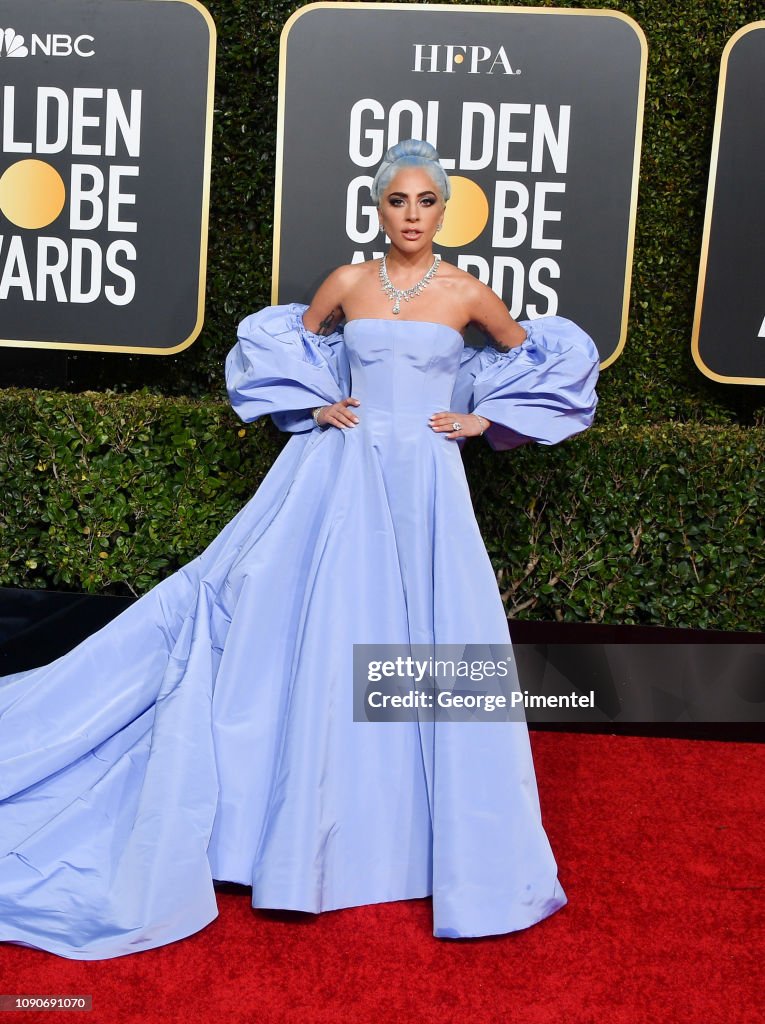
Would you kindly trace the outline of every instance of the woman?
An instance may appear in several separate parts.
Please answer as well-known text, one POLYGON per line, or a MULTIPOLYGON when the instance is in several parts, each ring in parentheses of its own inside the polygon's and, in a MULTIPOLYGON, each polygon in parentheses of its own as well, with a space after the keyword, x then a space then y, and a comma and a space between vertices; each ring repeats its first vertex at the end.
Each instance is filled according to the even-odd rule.
POLYGON ((386 724, 353 719, 353 645, 508 644, 507 624, 491 566, 475 522, 456 440, 485 433, 499 449, 532 440, 550 444, 589 426, 594 410, 598 356, 589 337, 557 316, 519 326, 489 289, 432 256, 432 247, 450 190, 433 147, 411 140, 389 150, 372 187, 390 247, 386 260, 338 269, 323 283, 310 306, 270 307, 245 319, 226 365, 231 403, 246 422, 267 413, 294 435, 249 503, 202 554, 69 654, 44 668, 0 680, 0 937, 79 959, 100 959, 158 946, 198 931, 217 915, 213 879, 252 885, 252 906, 310 911, 433 895, 434 935, 455 938, 512 931, 532 925, 566 903, 540 814, 525 722, 436 721, 424 714, 386 724), (464 349, 461 331, 470 321, 479 324, 498 348, 464 349))

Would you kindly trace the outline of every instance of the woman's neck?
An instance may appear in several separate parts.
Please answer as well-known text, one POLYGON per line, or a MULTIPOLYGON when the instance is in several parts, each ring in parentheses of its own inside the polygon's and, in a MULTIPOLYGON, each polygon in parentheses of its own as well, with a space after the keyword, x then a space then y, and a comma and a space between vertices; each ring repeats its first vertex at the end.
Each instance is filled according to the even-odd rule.
POLYGON ((429 270, 433 263, 434 259, 432 247, 414 252, 404 252, 391 246, 386 255, 386 262, 388 269, 406 276, 420 277, 429 270))

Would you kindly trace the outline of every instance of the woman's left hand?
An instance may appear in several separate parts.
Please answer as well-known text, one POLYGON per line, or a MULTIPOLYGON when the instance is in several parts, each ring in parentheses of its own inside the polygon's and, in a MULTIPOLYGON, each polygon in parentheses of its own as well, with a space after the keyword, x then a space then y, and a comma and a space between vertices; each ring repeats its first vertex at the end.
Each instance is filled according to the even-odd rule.
POLYGON ((432 415, 429 420, 429 425, 434 431, 444 433, 448 439, 456 439, 462 437, 480 436, 491 425, 489 420, 475 413, 438 412, 432 415), (459 424, 459 429, 455 429, 455 424, 459 424))

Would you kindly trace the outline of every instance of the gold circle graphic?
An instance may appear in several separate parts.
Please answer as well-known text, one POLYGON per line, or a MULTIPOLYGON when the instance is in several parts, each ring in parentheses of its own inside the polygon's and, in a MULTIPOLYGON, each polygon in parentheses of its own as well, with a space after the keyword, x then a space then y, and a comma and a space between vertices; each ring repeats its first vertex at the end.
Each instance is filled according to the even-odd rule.
POLYGON ((482 189, 473 181, 461 176, 450 176, 451 196, 447 204, 442 229, 436 237, 436 242, 440 245, 451 247, 460 247, 472 241, 479 236, 485 227, 489 216, 489 203, 482 189))
POLYGON ((18 227, 28 229, 39 229, 47 226, 59 216, 65 204, 66 194, 64 182, 58 171, 48 163, 34 159, 19 160, 7 168, 0 178, 0 210, 9 221, 18 227))

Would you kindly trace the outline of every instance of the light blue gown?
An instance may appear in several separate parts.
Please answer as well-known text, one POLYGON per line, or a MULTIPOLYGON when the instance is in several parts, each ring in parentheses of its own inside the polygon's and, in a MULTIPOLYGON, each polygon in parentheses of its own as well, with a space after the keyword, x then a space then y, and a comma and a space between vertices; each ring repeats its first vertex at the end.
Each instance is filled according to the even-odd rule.
POLYGON ((0 679, 0 938, 83 960, 115 957, 172 942, 201 929, 217 916, 213 879, 252 885, 252 906, 313 912, 432 895, 435 936, 466 937, 525 929, 566 903, 542 821, 525 722, 353 722, 350 669, 353 643, 508 643, 508 628, 496 581, 475 520, 458 446, 427 426, 431 412, 475 409, 493 421, 489 442, 504 449, 531 440, 550 445, 586 428, 594 417, 598 354, 592 341, 573 323, 555 316, 524 323, 530 337, 507 354, 464 347, 460 333, 440 323, 360 318, 326 339, 310 333, 302 324, 303 305, 269 307, 245 319, 226 365, 232 405, 246 422, 268 413, 292 436, 254 496, 202 554, 64 657, 43 668, 0 679), (309 409, 351 395, 360 399, 357 428, 316 428, 309 409))

